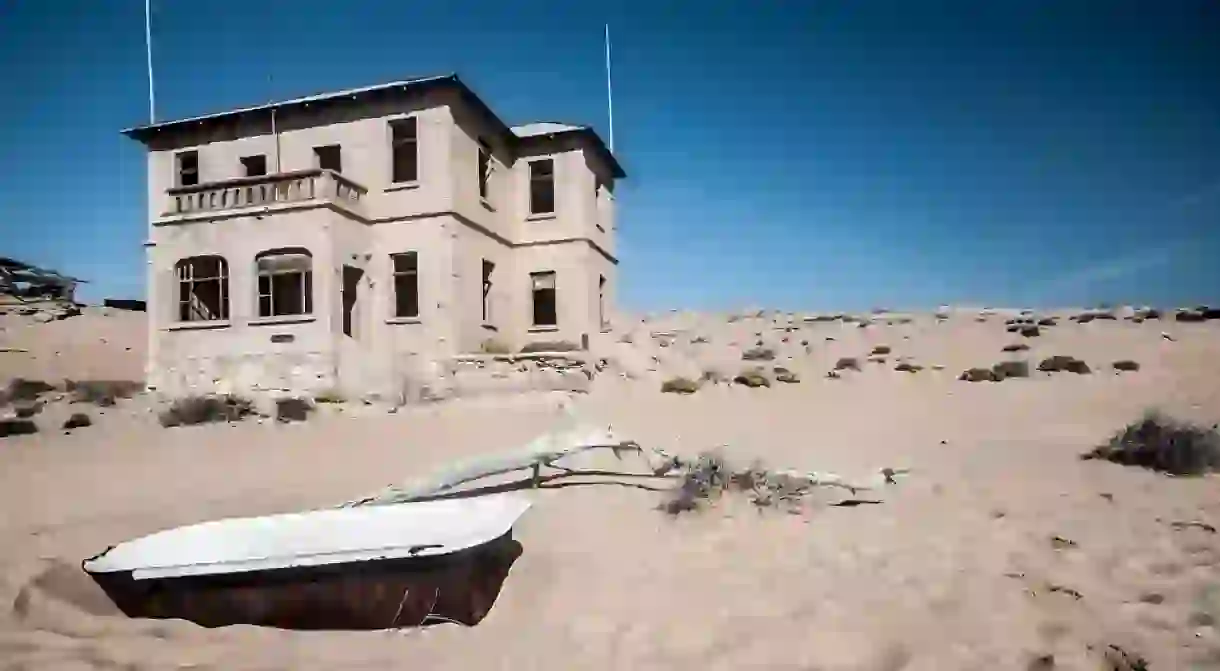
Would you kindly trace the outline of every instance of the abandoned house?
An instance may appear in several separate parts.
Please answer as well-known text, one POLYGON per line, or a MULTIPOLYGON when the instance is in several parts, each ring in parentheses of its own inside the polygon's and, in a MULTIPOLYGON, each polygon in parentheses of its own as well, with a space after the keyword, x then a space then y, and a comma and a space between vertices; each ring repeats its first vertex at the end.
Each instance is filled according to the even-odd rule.
POLYGON ((563 341, 583 345, 607 328, 616 282, 614 187, 625 172, 592 127, 538 122, 510 128, 455 75, 403 81, 133 128, 123 132, 148 148, 147 308, 150 328, 148 383, 165 392, 279 389, 398 395, 446 358, 487 349, 489 341, 516 350, 527 344, 563 341))

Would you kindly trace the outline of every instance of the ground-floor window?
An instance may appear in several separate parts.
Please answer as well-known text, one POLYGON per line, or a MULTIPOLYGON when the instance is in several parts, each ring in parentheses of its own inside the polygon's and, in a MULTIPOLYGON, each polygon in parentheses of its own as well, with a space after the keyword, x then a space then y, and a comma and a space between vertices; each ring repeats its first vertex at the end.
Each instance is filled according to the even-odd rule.
POLYGON ((229 319, 228 269, 226 260, 220 256, 211 255, 185 258, 176 263, 175 268, 178 287, 177 296, 178 320, 184 322, 212 321, 229 319))
POLYGON ((482 322, 489 325, 492 321, 492 277, 495 267, 493 262, 484 259, 482 263, 482 322))
POLYGON ((556 274, 552 271, 531 273, 532 299, 532 324, 536 327, 550 327, 557 326, 557 303, 556 274))
POLYGON ((395 309, 394 316, 398 318, 418 318, 420 311, 418 265, 418 256, 416 252, 405 252, 392 255, 393 271, 393 282, 395 309))
POLYGON ((309 251, 302 248, 291 248, 264 251, 256 256, 258 295, 258 317, 305 315, 312 313, 312 257, 309 251))

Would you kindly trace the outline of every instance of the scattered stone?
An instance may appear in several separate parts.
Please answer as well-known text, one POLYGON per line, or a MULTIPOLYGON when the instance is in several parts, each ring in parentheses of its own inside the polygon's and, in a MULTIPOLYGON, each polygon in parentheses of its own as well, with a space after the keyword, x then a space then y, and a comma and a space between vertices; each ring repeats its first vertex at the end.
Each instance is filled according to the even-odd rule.
POLYGON ((1070 372, 1078 374, 1088 374, 1092 372, 1087 364, 1083 361, 1070 356, 1057 355, 1045 359, 1038 365, 1038 370, 1044 372, 1070 372))
POLYGON ((63 424, 63 430, 69 430, 91 426, 92 424, 91 418, 85 413, 78 412, 72 414, 63 424))
POLYGON ((1112 363, 1113 370, 1127 372, 1132 372, 1140 370, 1140 363, 1130 360, 1119 360, 1112 363))

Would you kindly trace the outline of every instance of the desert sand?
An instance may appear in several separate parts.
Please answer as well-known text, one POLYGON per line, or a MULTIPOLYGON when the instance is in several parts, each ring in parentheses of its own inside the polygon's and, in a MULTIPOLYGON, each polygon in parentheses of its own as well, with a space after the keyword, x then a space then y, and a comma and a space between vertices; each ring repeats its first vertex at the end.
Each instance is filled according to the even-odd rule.
MULTIPOLYGON (((1060 321, 1031 338, 1008 332, 1003 313, 979 319, 977 310, 959 310, 940 320, 926 314, 872 323, 815 322, 773 314, 743 318, 675 313, 628 321, 599 346, 609 365, 585 394, 526 394, 459 399, 388 411, 359 404, 319 411, 303 424, 257 420, 167 429, 158 425, 152 399, 144 394, 103 409, 53 399, 37 418, 40 432, 0 440, 0 669, 780 669, 884 671, 1129 668, 1102 664, 1109 645, 1146 658, 1151 669, 1220 668, 1220 491, 1214 478, 1171 478, 1148 470, 1077 458, 1150 407, 1210 425, 1220 419, 1220 321, 1128 320, 1060 321), (242 626, 206 629, 184 621, 140 621, 120 615, 79 568, 81 560, 116 543, 169 527, 211 519, 326 507, 432 470, 450 460, 520 445, 553 426, 564 398, 586 419, 612 424, 617 435, 687 455, 719 446, 732 458, 856 476, 886 467, 911 469, 908 478, 867 496, 878 504, 812 507, 801 515, 760 509, 730 497, 697 512, 670 517, 656 509, 664 493, 613 483, 540 490, 514 534, 524 549, 488 617, 474 628, 445 625, 404 631, 298 632, 242 626), (672 375, 737 374, 743 352, 761 340, 801 382, 760 388, 708 383, 691 395, 661 394, 660 383, 672 375), (1010 359, 1037 362, 1056 353, 1083 358, 1092 374, 1040 373, 996 383, 958 381, 962 370, 1010 359), (83 408, 94 425, 67 432, 58 429, 63 416, 83 408), (843 356, 859 357, 862 368, 831 379, 824 374, 843 356), (1116 373, 1110 365, 1120 359, 1137 361, 1140 371, 1116 373), (891 348, 884 363, 866 361, 878 344, 891 348), (893 370, 900 359, 926 367, 915 374, 893 370), (1019 341, 1031 350, 1004 354, 1002 347, 1019 341)), ((141 379, 145 343, 143 314, 88 308, 79 316, 43 324, 11 314, 0 321, 0 378, 141 379)))

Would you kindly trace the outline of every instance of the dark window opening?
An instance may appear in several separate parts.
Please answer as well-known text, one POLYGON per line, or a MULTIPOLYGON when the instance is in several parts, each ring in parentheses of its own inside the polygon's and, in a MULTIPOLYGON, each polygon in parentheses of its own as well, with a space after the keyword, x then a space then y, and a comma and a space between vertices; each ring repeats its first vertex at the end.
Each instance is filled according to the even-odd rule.
POLYGON ((417 318, 419 314, 419 293, 418 256, 415 251, 392 255, 393 267, 393 280, 395 303, 395 311, 394 316, 398 318, 417 318))
POLYGON ((529 162, 530 189, 529 194, 530 201, 529 208, 530 214, 542 214, 555 213, 554 159, 542 159, 529 162))
POLYGON ((342 274, 342 331, 344 335, 351 337, 359 337, 355 326, 360 314, 358 300, 360 282, 363 277, 363 270, 352 266, 343 265, 342 274))
POLYGON ((258 295, 258 317, 305 315, 312 313, 312 257, 307 250, 295 248, 260 253, 256 258, 258 295))
POLYGON ((338 173, 342 173, 342 162, 341 149, 340 145, 330 145, 326 146, 320 146, 313 149, 315 159, 316 167, 325 170, 331 170, 338 173))
POLYGON ((177 168, 177 186, 193 186, 199 184, 200 180, 199 167, 199 157, 197 151, 187 151, 176 154, 177 168))
POLYGON ((418 181, 418 131, 416 118, 412 117, 391 122, 392 168, 392 183, 406 183, 418 181))
POLYGON ((482 321, 486 324, 491 323, 492 317, 491 303, 492 281, 492 275, 495 268, 495 264, 487 260, 483 260, 482 265, 482 321))
POLYGON ((178 321, 185 322, 212 321, 229 319, 229 304, 227 262, 222 256, 199 256, 180 260, 175 266, 178 288, 178 321))
POLYGON ((255 155, 253 156, 247 156, 240 159, 246 177, 250 177, 263 176, 267 174, 267 163, 265 155, 255 155))
POLYGON ((605 298, 606 280, 605 276, 599 276, 598 287, 598 306, 599 324, 602 329, 607 328, 607 323, 605 309, 605 298))
POLYGON ((552 272, 531 273, 532 297, 532 324, 537 327, 551 327, 557 325, 556 286, 556 274, 552 272))
POLYGON ((489 182, 491 167, 491 154, 490 149, 485 141, 480 139, 478 149, 478 178, 479 196, 486 200, 489 196, 489 182))

